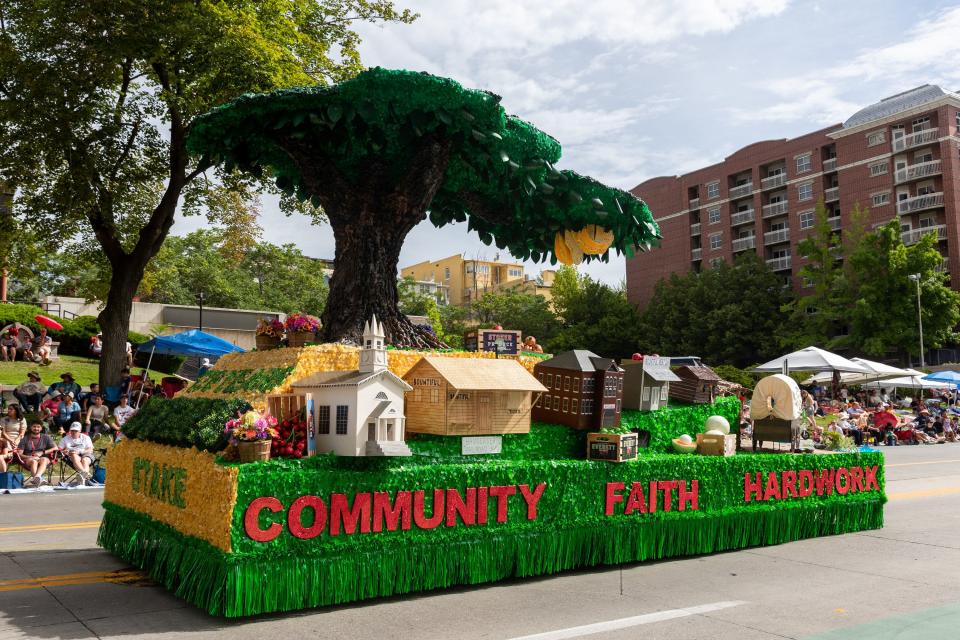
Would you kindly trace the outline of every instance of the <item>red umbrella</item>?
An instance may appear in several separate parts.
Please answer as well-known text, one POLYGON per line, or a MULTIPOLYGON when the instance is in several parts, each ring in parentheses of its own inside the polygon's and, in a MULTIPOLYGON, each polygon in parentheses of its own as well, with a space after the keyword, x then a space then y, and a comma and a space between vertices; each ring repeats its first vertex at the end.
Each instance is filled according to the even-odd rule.
POLYGON ((34 319, 41 325, 49 329, 56 330, 63 330, 63 326, 55 320, 43 315, 36 315, 34 319))

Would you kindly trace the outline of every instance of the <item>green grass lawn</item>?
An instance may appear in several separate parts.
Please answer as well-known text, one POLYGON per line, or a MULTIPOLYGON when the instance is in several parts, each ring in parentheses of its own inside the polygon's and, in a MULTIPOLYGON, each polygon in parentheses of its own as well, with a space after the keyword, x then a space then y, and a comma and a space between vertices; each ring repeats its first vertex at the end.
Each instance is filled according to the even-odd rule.
MULTIPOLYGON (((72 373, 77 383, 84 387, 98 381, 99 375, 98 371, 99 360, 90 358, 71 356, 62 356, 57 360, 53 361, 49 366, 43 367, 36 364, 21 361, 11 362, 0 361, 0 386, 18 385, 26 380, 28 371, 36 371, 42 376, 42 382, 48 385, 58 381, 61 374, 68 371, 72 373)), ((150 375, 153 379, 158 381, 167 374, 151 370, 150 375)), ((133 373, 140 373, 140 368, 134 368, 133 373)))

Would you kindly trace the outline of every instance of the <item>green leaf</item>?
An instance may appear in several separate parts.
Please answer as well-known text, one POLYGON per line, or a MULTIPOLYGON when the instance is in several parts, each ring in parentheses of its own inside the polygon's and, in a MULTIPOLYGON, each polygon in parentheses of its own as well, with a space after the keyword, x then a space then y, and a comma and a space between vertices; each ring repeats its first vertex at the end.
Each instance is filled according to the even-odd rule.
POLYGON ((327 109, 327 113, 331 123, 336 124, 340 119, 343 115, 343 107, 338 104, 331 104, 327 109))

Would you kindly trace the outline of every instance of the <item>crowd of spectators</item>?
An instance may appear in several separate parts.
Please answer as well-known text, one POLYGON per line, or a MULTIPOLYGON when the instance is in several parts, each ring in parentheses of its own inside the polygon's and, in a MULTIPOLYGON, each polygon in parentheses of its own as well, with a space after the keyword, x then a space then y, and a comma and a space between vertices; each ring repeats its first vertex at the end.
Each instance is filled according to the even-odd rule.
POLYGON ((12 325, 0 337, 0 353, 3 361, 16 361, 18 357, 22 360, 28 362, 33 362, 42 366, 49 366, 53 342, 52 338, 48 334, 46 328, 42 328, 36 335, 32 335, 26 331, 12 325))

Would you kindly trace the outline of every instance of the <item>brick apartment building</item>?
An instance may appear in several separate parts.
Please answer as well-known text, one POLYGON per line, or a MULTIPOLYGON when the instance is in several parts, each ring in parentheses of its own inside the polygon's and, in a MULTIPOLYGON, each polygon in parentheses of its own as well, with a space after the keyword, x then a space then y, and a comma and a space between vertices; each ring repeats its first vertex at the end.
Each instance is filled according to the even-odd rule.
POLYGON ((679 176, 659 177, 644 181, 631 191, 648 202, 663 232, 662 246, 627 261, 627 287, 629 300, 642 307, 650 300, 657 282, 668 274, 702 270, 746 251, 755 251, 796 290, 801 291, 804 285, 797 274, 803 262, 796 249, 797 243, 812 232, 815 202, 824 199, 831 226, 840 233, 849 224, 855 203, 870 210, 868 226, 875 227, 898 217, 905 245, 915 243, 925 233, 936 232, 954 288, 960 285, 960 95, 930 84, 884 99, 853 114, 847 121, 791 139, 761 141, 745 146, 720 163, 679 176))

